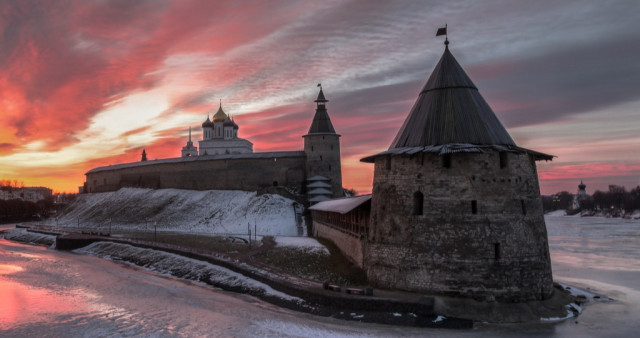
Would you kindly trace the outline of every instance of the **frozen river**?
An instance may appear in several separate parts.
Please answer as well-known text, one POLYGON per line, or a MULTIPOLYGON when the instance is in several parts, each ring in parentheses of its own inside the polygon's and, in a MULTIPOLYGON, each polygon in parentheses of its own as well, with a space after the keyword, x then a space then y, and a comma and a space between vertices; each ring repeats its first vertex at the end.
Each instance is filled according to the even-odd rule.
POLYGON ((622 337, 634 336, 640 329, 640 221, 599 218, 559 217, 546 217, 555 280, 607 295, 616 301, 588 305, 580 317, 555 324, 515 325, 496 325, 478 324, 473 330, 445 330, 401 327, 361 323, 314 316, 279 308, 246 295, 235 294, 165 276, 91 256, 57 251, 40 247, 19 244, 0 239, 0 336, 129 336, 134 335, 167 336, 238 336, 243 337, 266 336, 293 337, 365 336, 438 336, 442 337, 491 336, 622 337))

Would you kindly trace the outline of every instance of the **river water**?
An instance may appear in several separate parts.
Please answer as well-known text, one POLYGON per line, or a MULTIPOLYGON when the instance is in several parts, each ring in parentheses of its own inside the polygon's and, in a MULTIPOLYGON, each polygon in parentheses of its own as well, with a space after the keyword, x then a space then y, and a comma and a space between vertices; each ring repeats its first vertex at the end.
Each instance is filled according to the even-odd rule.
POLYGON ((514 325, 477 324, 472 330, 447 330, 389 326, 325 318, 283 309, 246 295, 231 293, 88 255, 57 251, 42 247, 20 244, 0 239, 0 337, 65 336, 207 336, 220 337, 237 336, 320 337, 337 336, 358 337, 381 336, 428 336, 451 337, 484 336, 630 337, 640 330, 640 220, 548 216, 546 218, 555 280, 610 297, 615 301, 593 303, 585 307, 581 316, 558 323, 514 325))

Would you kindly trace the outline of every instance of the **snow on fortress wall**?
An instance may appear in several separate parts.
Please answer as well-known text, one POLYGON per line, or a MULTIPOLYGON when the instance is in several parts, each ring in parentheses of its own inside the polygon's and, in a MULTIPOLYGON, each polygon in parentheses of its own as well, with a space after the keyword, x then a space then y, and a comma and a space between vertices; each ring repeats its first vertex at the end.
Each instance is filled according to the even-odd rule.
POLYGON ((256 225, 258 235, 297 236, 296 219, 292 205, 294 201, 278 195, 267 194, 259 195, 255 192, 210 190, 206 191, 181 190, 177 189, 159 189, 123 188, 114 192, 87 194, 80 194, 58 221, 61 226, 76 226, 79 222, 82 227, 108 226, 110 217, 113 228, 130 229, 147 229, 157 222, 157 230, 188 231, 194 233, 227 234, 247 234, 247 224, 256 225))
POLYGON ((206 190, 234 190, 257 191, 274 186, 283 186, 300 192, 306 178, 305 169, 305 153, 301 151, 290 151, 286 152, 274 152, 219 155, 177 158, 129 163, 96 168, 86 173, 86 191, 91 193, 100 192, 116 191, 122 187, 134 187, 160 189, 172 188, 177 189, 206 190))

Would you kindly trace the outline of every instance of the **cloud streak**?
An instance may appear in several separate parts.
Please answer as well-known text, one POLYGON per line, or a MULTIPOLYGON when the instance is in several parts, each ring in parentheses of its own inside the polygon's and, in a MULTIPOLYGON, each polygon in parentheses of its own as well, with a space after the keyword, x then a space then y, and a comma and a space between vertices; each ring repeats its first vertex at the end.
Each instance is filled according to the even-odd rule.
POLYGON ((0 176, 69 191, 83 182, 83 172, 97 165, 138 160, 143 146, 152 158, 177 157, 191 125, 195 142, 200 136, 200 123, 217 109, 219 99, 240 125, 240 135, 252 141, 257 151, 299 150, 314 112, 315 84, 322 82, 329 100, 329 112, 342 143, 344 186, 370 191, 372 167, 357 160, 388 147, 442 52, 441 39, 433 37, 436 27, 449 23, 450 48, 519 145, 558 155, 552 165, 540 165, 542 193, 574 189, 571 175, 586 175, 583 168, 593 168, 590 178, 601 180, 596 187, 606 189, 606 179, 632 185, 637 174, 637 142, 640 70, 636 59, 640 51, 640 32, 636 23, 640 8, 632 2, 586 3, 579 1, 541 1, 522 3, 500 0, 481 2, 449 1, 374 2, 361 0, 316 2, 280 1, 110 1, 63 0, 54 3, 25 0, 0 2, 0 160, 7 164, 0 168, 0 176), (607 164, 626 163, 619 176, 613 175, 607 164))

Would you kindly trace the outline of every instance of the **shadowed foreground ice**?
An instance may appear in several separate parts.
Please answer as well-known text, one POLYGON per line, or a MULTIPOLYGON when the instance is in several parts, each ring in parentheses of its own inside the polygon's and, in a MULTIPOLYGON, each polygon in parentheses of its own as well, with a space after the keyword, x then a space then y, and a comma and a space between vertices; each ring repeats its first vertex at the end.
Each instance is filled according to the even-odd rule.
POLYGON ((559 217, 546 217, 548 227, 555 280, 611 297, 615 300, 588 304, 581 316, 563 322, 520 325, 477 324, 473 330, 446 330, 400 327, 344 321, 314 316, 279 308, 250 296, 216 290, 211 287, 88 255, 53 251, 44 247, 24 245, 0 239, 0 336, 121 336, 140 335, 163 336, 270 336, 293 337, 360 336, 529 336, 590 337, 633 336, 640 328, 640 265, 636 263, 640 254, 640 221, 599 218, 559 217))

